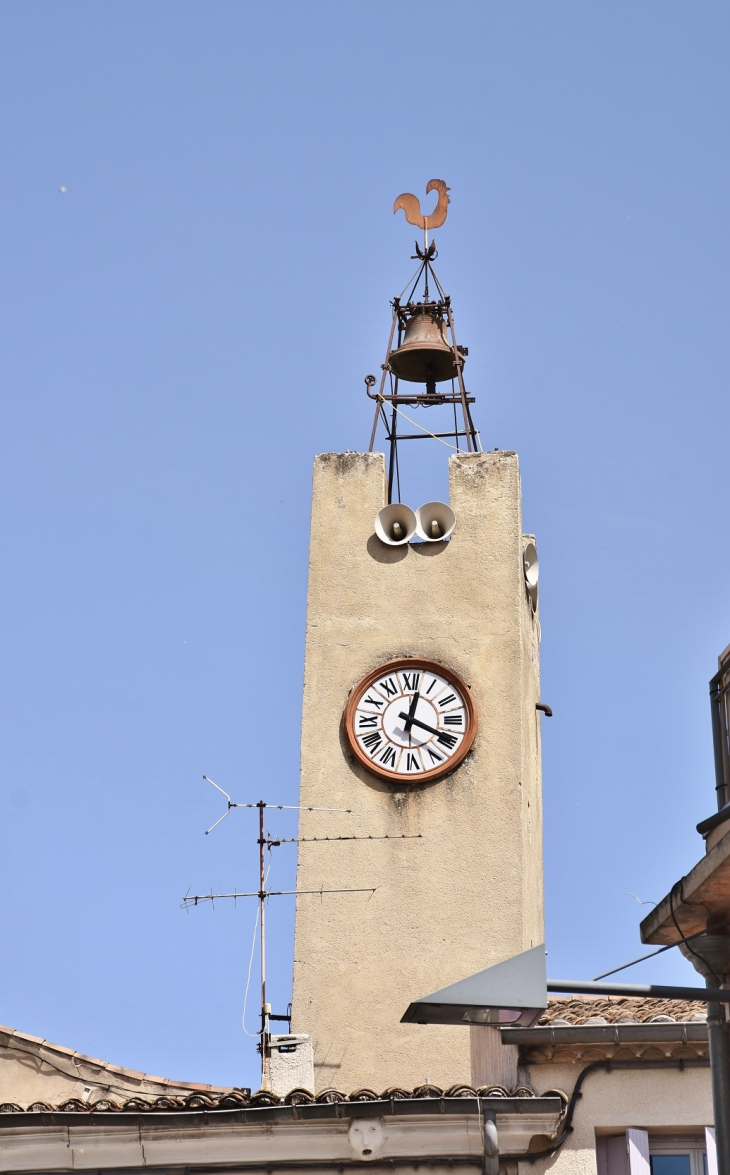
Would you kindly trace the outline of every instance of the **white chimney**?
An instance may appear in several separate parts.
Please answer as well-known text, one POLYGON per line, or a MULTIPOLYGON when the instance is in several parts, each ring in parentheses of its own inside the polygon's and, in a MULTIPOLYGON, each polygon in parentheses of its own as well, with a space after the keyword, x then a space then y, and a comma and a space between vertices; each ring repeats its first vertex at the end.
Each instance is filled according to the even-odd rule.
POLYGON ((271 1091, 279 1097, 283 1097, 296 1087, 314 1092, 314 1068, 312 1038, 305 1034, 289 1034, 287 1035, 271 1035, 270 1040, 270 1062, 269 1066, 271 1086, 271 1091))

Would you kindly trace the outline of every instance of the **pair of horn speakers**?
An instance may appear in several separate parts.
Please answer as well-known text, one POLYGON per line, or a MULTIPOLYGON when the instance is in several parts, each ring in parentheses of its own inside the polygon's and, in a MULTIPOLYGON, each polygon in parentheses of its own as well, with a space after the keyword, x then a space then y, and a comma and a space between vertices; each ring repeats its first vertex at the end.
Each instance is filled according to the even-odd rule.
POLYGON ((375 518, 375 531, 379 539, 387 545, 405 545, 415 536, 419 541, 434 542, 442 541, 449 538, 454 529, 456 521, 455 514, 447 504, 440 502, 428 502, 420 507, 415 513, 407 505, 394 503, 383 508, 375 518))
POLYGON ((523 551, 523 564, 526 588, 532 605, 533 611, 537 610, 538 596, 539 564, 537 551, 534 542, 529 542, 525 547, 523 551))

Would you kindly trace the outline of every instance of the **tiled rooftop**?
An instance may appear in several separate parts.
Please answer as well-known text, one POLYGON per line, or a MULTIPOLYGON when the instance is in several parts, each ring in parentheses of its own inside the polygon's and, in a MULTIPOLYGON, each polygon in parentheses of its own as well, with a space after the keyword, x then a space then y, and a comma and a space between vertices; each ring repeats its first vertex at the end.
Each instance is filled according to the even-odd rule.
POLYGON ((259 1091, 253 1094, 249 1090, 233 1089, 222 1095, 194 1093, 185 1097, 165 1096, 152 1099, 138 1096, 122 1101, 102 1099, 90 1104, 77 1099, 71 1099, 54 1107, 40 1101, 24 1107, 14 1103, 0 1103, 0 1114, 51 1112, 78 1112, 88 1116, 91 1111, 111 1113, 125 1112, 130 1113, 148 1112, 241 1109, 283 1105, 291 1106, 345 1102, 353 1103, 378 1101, 455 1098, 535 1098, 534 1092, 526 1087, 518 1087, 511 1092, 500 1085, 476 1088, 466 1085, 457 1085, 446 1089, 433 1085, 424 1085, 411 1090, 393 1086, 380 1093, 367 1089, 360 1089, 348 1095, 334 1089, 328 1089, 315 1095, 305 1089, 294 1089, 282 1099, 268 1091, 259 1091))
MULTIPOLYGON (((165 1092, 156 1097, 157 1090, 135 1093, 126 1098, 121 1090, 114 1098, 103 1097, 92 1102, 73 1098, 56 1105, 37 1101, 25 1107, 10 1101, 0 1104, 0 1114, 31 1112, 125 1113, 239 1109, 281 1105, 299 1105, 403 1099, 437 1098, 514 1097, 527 1098, 535 1096, 528 1088, 519 1087, 511 1092, 500 1086, 475 1087, 459 1085, 444 1089, 434 1085, 423 1085, 410 1090, 392 1086, 381 1093, 362 1088, 348 1095, 332 1088, 315 1095, 306 1090, 294 1089, 283 1100, 264 1090, 253 1093, 247 1089, 230 1089, 189 1082, 176 1082, 121 1068, 7 1028, 0 1028, 0 1044, 7 1048, 30 1046, 57 1054, 65 1054, 77 1064, 82 1063, 103 1071, 107 1080, 116 1076, 139 1085, 150 1084, 163 1087, 165 1092)), ((588 1026, 611 1024, 655 1024, 706 1022, 706 1004, 698 1001, 659 1000, 630 997, 552 997, 537 1027, 588 1026)))
POLYGON ((706 1022, 707 1004, 699 1001, 665 1000, 631 997, 550 997, 547 1010, 540 1019, 537 1026, 547 1027, 634 1023, 706 1022))

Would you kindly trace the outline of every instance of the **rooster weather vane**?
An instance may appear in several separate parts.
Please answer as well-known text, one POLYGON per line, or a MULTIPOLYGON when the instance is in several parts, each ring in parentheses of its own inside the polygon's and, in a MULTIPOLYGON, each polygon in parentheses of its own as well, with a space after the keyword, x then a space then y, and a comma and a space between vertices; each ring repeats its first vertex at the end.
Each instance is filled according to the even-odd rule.
POLYGON ((472 419, 470 406, 475 398, 467 393, 463 371, 468 349, 457 344, 451 300, 442 287, 432 266, 437 254, 434 239, 429 243, 428 230, 441 227, 445 222, 450 202, 449 188, 443 179, 431 179, 426 186, 426 195, 435 190, 439 195, 434 210, 426 215, 422 210, 418 197, 408 191, 398 196, 394 204, 394 213, 403 210, 407 222, 424 231, 423 249, 416 241, 414 260, 420 262, 416 273, 398 297, 392 300, 393 313, 390 333, 378 391, 373 391, 378 381, 372 374, 365 378, 367 396, 376 402, 369 451, 373 451, 379 423, 383 423, 388 444, 388 503, 401 500, 398 440, 433 439, 456 451, 481 452, 479 436, 472 419), (434 418, 434 432, 412 420, 401 409, 406 408, 447 406, 449 418, 442 429, 434 418), (418 432, 398 432, 399 416, 418 432), (424 389, 401 388, 401 384, 422 384, 424 389), (436 299, 429 295, 429 280, 435 289, 436 299))
POLYGON ((435 189, 439 193, 437 203, 433 213, 426 215, 422 214, 419 199, 411 193, 404 193, 398 196, 394 204, 394 214, 400 210, 404 211, 407 222, 424 230, 424 246, 428 250, 428 230, 441 227, 445 222, 450 201, 448 193, 450 189, 442 179, 431 179, 426 186, 426 195, 435 189))

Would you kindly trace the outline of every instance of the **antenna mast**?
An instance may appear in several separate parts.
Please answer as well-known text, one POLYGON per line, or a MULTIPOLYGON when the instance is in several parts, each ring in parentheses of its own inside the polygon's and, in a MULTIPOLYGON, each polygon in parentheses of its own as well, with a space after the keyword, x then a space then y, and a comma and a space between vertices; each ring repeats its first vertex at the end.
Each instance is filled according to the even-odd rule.
POLYGON ((354 814, 351 809, 326 808, 269 804, 262 800, 252 803, 234 803, 228 794, 204 774, 204 779, 227 799, 227 810, 204 834, 209 834, 228 816, 232 808, 258 808, 259 891, 186 895, 181 905, 186 909, 209 901, 256 897, 259 903, 259 922, 261 1017, 259 1051, 261 1055, 261 1090, 271 1090, 270 1069, 270 1021, 291 1021, 291 1014, 281 1015, 273 1014, 266 998, 265 928, 265 901, 270 896, 283 896, 321 895, 333 893, 374 893, 378 887, 305 890, 267 890, 264 851, 285 844, 295 844, 301 841, 332 842, 360 840, 386 840, 422 839, 422 834, 401 835, 313 837, 273 838, 265 834, 264 809, 354 814))
POLYGON ((265 932, 265 876, 264 853, 265 840, 264 821, 264 813, 265 805, 263 801, 259 801, 257 805, 259 812, 259 882, 260 951, 261 997, 261 1039, 262 1077, 262 1088, 268 1088, 271 1083, 265 1084, 265 1080, 268 1076, 268 1066, 266 1062, 267 1051, 266 1046, 270 1033, 270 1025, 271 1007, 266 1001, 265 932))

